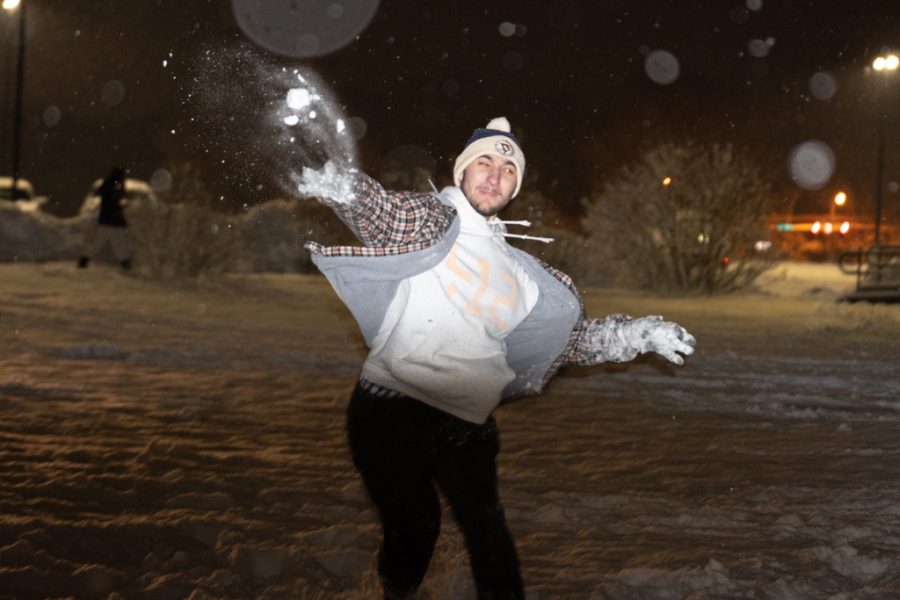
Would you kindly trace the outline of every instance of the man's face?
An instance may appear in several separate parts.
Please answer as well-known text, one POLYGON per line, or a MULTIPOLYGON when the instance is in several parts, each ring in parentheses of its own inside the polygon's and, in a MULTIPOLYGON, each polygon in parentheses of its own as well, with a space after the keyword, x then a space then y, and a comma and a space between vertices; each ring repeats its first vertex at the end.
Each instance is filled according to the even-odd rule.
POLYGON ((495 155, 484 154, 475 159, 464 169, 461 184, 461 189, 473 208, 482 216, 489 217, 496 215, 509 203, 517 183, 516 165, 508 159, 495 155))

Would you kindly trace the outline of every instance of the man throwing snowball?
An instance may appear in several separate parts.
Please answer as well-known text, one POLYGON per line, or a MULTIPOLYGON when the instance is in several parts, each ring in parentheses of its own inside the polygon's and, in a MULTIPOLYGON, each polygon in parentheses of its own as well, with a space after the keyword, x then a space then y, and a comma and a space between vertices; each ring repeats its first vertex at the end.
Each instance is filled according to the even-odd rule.
POLYGON ((570 277, 506 243, 506 224, 496 216, 520 191, 526 160, 507 120, 501 117, 474 131, 454 163, 454 185, 432 194, 390 191, 355 169, 341 169, 330 161, 319 171, 305 168, 298 187, 302 194, 318 198, 330 207, 355 234, 362 246, 325 247, 310 242, 313 260, 354 315, 370 350, 348 407, 347 424, 352 457, 383 523, 383 538, 378 565, 386 599, 413 598, 426 573, 439 532, 441 507, 434 484, 443 492, 464 535, 479 599, 524 599, 518 559, 499 498, 496 463, 500 439, 492 411, 508 399, 540 393, 562 366, 631 361, 641 353, 654 352, 679 366, 693 352, 694 338, 680 326, 656 316, 633 319, 619 314, 588 320, 570 277))

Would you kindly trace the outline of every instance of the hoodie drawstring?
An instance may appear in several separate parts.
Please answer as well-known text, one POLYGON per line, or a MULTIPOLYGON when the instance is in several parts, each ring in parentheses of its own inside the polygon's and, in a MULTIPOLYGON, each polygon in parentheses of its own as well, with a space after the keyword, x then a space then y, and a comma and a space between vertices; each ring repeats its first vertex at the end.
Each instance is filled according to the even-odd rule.
POLYGON ((519 234, 503 233, 502 235, 505 237, 516 238, 520 239, 538 241, 544 243, 550 243, 554 241, 554 238, 534 236, 532 236, 525 234, 519 234))
MULTIPOLYGON (((527 220, 512 220, 506 221, 494 218, 486 221, 488 225, 495 233, 499 232, 502 236, 507 237, 520 239, 537 241, 548 244, 554 241, 554 238, 532 236, 524 234, 511 234, 506 231, 506 225, 519 225, 527 227, 531 227, 531 222, 527 220), (499 228, 494 226, 499 224, 499 228)), ((436 195, 440 194, 433 181, 429 178, 428 182, 436 195)))
POLYGON ((506 232, 506 225, 519 225, 527 227, 531 227, 531 222, 527 220, 513 220, 507 221, 495 219, 487 222, 490 224, 500 224, 502 227, 495 228, 505 237, 537 241, 544 243, 550 243, 554 241, 554 238, 533 236, 524 234, 514 234, 506 232))

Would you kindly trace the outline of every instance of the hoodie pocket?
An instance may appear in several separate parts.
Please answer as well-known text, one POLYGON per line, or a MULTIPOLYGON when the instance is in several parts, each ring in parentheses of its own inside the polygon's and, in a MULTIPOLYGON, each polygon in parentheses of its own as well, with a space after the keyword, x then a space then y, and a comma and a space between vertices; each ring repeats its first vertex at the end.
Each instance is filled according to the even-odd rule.
POLYGON ((463 406, 479 406, 493 408, 499 401, 505 386, 515 378, 515 374, 506 362, 504 343, 481 344, 466 340, 439 326, 432 326, 412 351, 391 361, 391 370, 394 377, 430 398, 463 406))

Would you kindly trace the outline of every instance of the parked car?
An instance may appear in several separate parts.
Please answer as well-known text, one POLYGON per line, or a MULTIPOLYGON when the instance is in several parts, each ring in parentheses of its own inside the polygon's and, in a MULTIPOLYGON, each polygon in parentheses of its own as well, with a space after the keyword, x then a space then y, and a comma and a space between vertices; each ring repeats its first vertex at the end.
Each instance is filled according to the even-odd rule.
POLYGON ((47 196, 35 196, 33 185, 27 179, 17 178, 15 192, 12 188, 12 177, 8 176, 0 176, 0 198, 10 205, 24 212, 32 212, 37 210, 47 202, 47 196))
MULTIPOLYGON (((124 206, 135 205, 146 202, 152 205, 158 204, 158 200, 151 186, 145 181, 136 179, 126 178, 125 183, 125 191, 123 199, 124 206)), ((92 215, 96 215, 99 211, 100 202, 99 189, 103 182, 103 179, 97 179, 93 183, 83 202, 79 211, 79 216, 92 215)))

